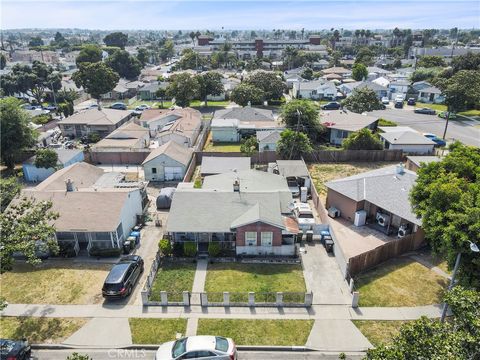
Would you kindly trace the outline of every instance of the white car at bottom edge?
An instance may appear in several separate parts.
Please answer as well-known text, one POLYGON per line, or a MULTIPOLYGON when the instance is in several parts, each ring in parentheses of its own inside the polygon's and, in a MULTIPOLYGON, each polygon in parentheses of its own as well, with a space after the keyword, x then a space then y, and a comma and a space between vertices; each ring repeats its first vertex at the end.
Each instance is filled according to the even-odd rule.
POLYGON ((167 342, 161 345, 157 351, 155 356, 155 360, 181 360, 185 359, 218 360, 237 360, 237 352, 236 347, 232 339, 218 336, 191 336, 179 339, 175 341, 167 342))

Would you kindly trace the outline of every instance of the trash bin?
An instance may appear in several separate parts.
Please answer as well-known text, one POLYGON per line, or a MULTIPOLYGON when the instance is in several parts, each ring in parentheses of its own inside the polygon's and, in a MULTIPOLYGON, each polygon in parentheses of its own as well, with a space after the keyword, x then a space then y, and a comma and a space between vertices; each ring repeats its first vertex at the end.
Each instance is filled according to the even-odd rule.
POLYGON ((129 237, 134 237, 135 239, 135 245, 138 245, 140 241, 140 232, 138 231, 133 231, 131 232, 129 237))
POLYGON ((123 253, 125 254, 129 254, 132 247, 132 243, 130 239, 129 241, 128 239, 124 241, 123 246, 123 253))
POLYGON ((334 243, 332 239, 325 239, 325 248, 327 253, 329 253, 333 252, 333 247, 334 243))
POLYGON ((313 230, 307 230, 306 233, 306 241, 309 242, 313 241, 313 230))

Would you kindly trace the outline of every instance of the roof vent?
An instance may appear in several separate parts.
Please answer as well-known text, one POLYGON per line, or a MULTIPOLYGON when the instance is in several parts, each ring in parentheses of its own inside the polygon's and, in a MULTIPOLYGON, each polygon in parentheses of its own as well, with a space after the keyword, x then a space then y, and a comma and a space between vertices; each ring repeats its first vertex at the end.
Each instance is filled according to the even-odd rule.
POLYGON ((236 192, 240 192, 240 183, 238 179, 236 179, 233 184, 233 191, 236 192))
POLYGON ((73 192, 74 190, 74 186, 73 181, 70 180, 72 179, 67 179, 66 184, 66 191, 69 192, 73 192))

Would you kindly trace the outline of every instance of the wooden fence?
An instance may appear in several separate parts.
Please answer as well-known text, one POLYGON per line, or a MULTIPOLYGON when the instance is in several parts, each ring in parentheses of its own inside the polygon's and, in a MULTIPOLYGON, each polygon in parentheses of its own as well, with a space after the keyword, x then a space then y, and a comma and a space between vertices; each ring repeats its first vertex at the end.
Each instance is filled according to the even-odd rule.
MULTIPOLYGON (((250 155, 252 164, 267 164, 270 162, 275 162, 279 157, 275 151, 265 151, 250 155)), ((216 152, 196 151, 198 164, 201 164, 202 156, 219 157, 247 157, 246 153, 238 152, 216 152)))
POLYGON ((337 162, 360 161, 366 162, 387 161, 402 161, 404 156, 402 150, 331 150, 319 150, 303 156, 306 162, 337 162))

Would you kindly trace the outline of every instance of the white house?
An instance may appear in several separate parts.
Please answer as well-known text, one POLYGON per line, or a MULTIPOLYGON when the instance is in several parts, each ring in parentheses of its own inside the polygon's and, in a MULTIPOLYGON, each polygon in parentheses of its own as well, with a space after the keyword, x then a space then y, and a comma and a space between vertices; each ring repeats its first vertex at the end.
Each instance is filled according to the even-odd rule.
POLYGON ((145 180, 152 181, 175 181, 182 180, 184 176, 192 157, 193 150, 180 145, 173 141, 170 141, 153 150, 147 157, 142 164, 144 169, 145 180))
POLYGON ((405 153, 409 154, 424 155, 432 154, 434 150, 435 142, 425 137, 416 131, 407 127, 378 127, 383 132, 379 134, 385 149, 401 149, 405 153))
MULTIPOLYGON (((40 182, 44 180, 54 173, 55 173, 56 169, 52 168, 39 168, 35 166, 35 162, 36 156, 33 156, 25 161, 22 165, 23 174, 26 181, 31 182, 40 182)), ((84 155, 82 150, 71 149, 52 149, 58 154, 57 168, 63 168, 73 164, 84 160, 84 155)))
POLYGON ((329 131, 329 135, 330 143, 334 145, 340 146, 347 137, 351 134, 365 128, 372 130, 376 129, 378 121, 378 118, 372 116, 359 114, 343 110, 341 111, 334 111, 324 112, 321 116, 322 125, 326 127, 329 131))
POLYGON ((281 138, 281 134, 282 130, 267 130, 263 131, 258 131, 256 135, 258 143, 259 143, 259 152, 268 151, 276 151, 278 142, 281 138))
POLYGON ((332 100, 336 98, 337 91, 336 87, 334 83, 330 81, 320 80, 312 80, 314 81, 302 82, 297 82, 293 84, 293 97, 298 98, 317 100, 326 99, 332 100))

